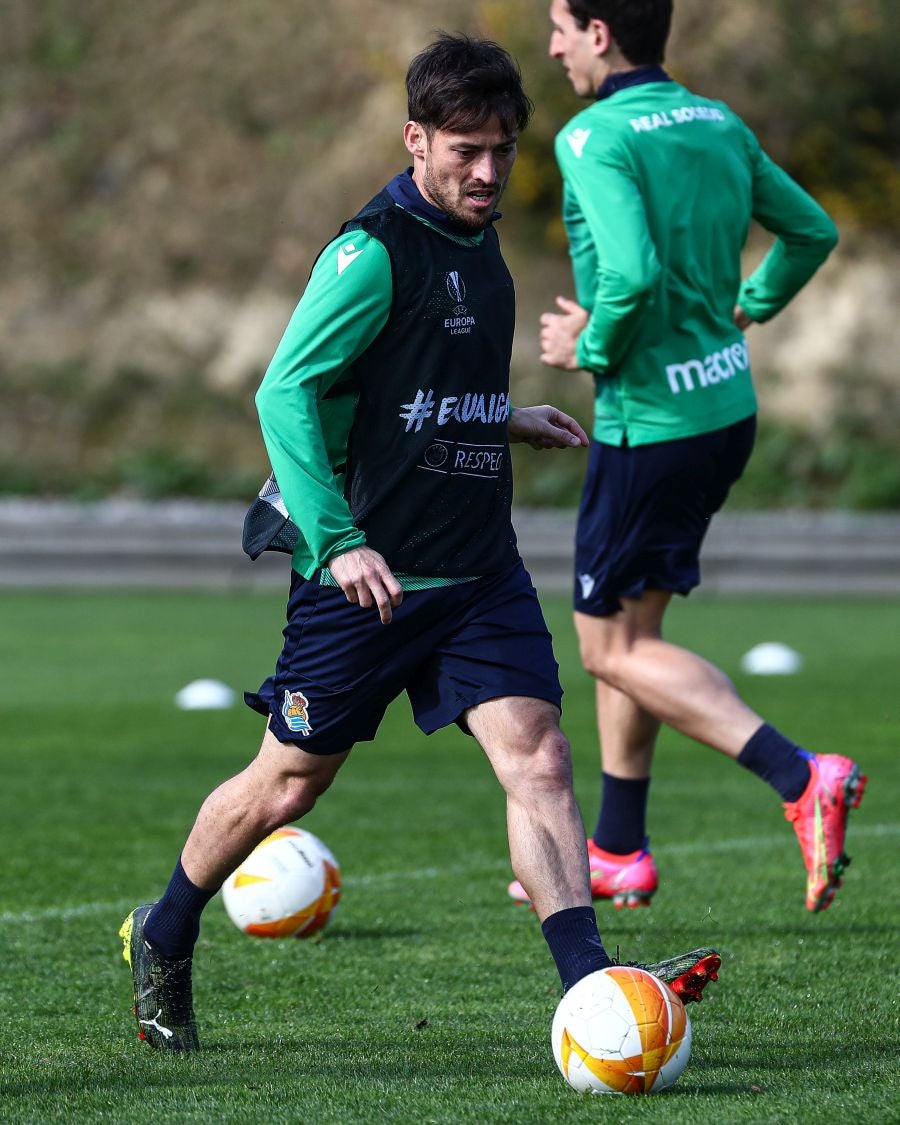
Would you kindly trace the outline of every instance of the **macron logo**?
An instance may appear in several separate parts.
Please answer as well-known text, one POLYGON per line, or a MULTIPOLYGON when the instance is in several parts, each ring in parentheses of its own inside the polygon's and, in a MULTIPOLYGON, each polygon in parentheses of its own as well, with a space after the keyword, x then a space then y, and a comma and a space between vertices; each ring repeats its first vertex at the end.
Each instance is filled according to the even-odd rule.
POLYGON ((591 134, 591 129, 586 129, 578 128, 567 134, 566 139, 576 158, 581 158, 585 145, 591 134))
POLYGON ((337 257, 337 273, 339 277, 344 271, 363 251, 363 249, 356 250, 353 243, 348 243, 338 248, 337 257))

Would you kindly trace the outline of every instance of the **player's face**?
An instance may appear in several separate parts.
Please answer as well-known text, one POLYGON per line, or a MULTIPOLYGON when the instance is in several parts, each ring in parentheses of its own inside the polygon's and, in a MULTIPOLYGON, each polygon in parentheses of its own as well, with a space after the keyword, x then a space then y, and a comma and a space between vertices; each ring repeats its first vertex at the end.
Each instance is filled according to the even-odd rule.
POLYGON ((561 62, 576 93, 582 97, 593 97, 603 80, 605 68, 596 51, 597 36, 596 21, 591 21, 585 29, 579 27, 569 8, 568 0, 552 0, 550 8, 551 33, 548 52, 551 57, 561 62))
POLYGON ((416 158, 414 177, 421 193, 431 203, 444 211, 461 226, 474 232, 481 231, 487 226, 505 187, 517 155, 517 134, 508 133, 495 115, 479 130, 463 133, 437 129, 430 137, 415 122, 407 125, 407 146, 416 158))

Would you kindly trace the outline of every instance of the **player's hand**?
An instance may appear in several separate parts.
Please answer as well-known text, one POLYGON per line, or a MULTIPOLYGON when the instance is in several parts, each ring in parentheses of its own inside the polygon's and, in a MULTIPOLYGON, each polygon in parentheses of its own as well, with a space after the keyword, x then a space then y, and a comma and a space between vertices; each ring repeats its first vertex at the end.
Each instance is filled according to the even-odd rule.
POLYGON ((756 322, 738 305, 736 305, 733 314, 733 323, 742 331, 744 331, 756 322))
POLYGON ((509 441, 526 443, 535 449, 584 447, 589 444, 588 436, 576 420, 551 405, 528 407, 514 407, 508 422, 509 441))
POLYGON ((589 313, 576 302, 564 297, 558 296, 555 303, 562 312, 542 314, 540 318, 540 359, 546 365, 566 370, 578 370, 579 366, 576 355, 576 341, 588 323, 589 313))
POLYGON ((388 624, 392 619, 392 609, 400 605, 404 593, 384 558, 370 547, 362 546, 332 557, 327 564, 328 569, 344 593, 348 601, 363 608, 370 608, 373 604, 377 606, 382 624, 388 624))

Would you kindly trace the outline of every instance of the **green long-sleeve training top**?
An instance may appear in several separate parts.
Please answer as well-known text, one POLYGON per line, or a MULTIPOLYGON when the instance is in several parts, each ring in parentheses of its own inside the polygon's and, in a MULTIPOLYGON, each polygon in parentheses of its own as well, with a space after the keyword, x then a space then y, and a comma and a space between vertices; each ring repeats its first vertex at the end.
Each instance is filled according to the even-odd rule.
POLYGON ((564 183, 563 216, 569 240, 577 300, 591 315, 577 342, 577 362, 596 376, 594 437, 604 443, 637 445, 681 438, 722 428, 751 415, 756 408, 747 343, 732 319, 736 302, 756 321, 766 321, 784 307, 823 262, 837 241, 837 230, 823 208, 764 153, 753 133, 724 103, 700 97, 675 82, 664 80, 631 85, 595 102, 574 117, 557 136, 555 150, 564 183), (741 284, 741 252, 754 219, 777 238, 759 267, 741 284))

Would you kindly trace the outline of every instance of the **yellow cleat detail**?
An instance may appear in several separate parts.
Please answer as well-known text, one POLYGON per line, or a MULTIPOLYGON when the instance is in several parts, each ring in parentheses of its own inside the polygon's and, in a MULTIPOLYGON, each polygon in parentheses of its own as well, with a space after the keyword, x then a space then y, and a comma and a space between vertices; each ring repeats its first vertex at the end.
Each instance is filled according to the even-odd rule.
POLYGON ((118 932, 118 936, 123 939, 123 958, 131 967, 131 941, 134 919, 134 911, 132 911, 124 921, 118 932))

